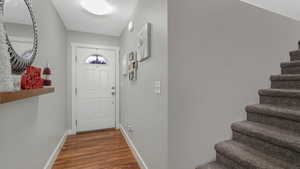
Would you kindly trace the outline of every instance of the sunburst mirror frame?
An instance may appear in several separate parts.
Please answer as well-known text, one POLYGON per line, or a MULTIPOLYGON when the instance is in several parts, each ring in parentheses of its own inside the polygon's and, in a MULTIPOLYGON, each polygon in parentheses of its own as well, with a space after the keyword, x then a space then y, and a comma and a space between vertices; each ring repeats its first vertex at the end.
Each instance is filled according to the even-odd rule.
MULTIPOLYGON (((30 0, 24 0, 24 4, 25 3, 27 7, 32 21, 33 31, 34 40, 33 41, 32 54, 29 56, 23 57, 18 54, 13 47, 11 43, 7 31, 6 34, 6 42, 8 46, 8 51, 10 55, 10 60, 12 68, 12 73, 15 74, 19 74, 23 73, 26 69, 26 67, 32 65, 37 56, 38 52, 38 30, 37 23, 35 17, 34 12, 32 8, 32 1, 30 0)), ((5 12, 4 9, 5 0, 0 0, 0 14, 3 16, 5 12)))

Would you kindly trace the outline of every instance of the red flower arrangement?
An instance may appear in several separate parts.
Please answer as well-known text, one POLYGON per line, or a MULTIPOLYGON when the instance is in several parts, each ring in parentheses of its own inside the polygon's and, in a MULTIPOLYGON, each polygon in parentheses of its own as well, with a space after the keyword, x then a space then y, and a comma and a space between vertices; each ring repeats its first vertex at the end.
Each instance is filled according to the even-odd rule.
POLYGON ((26 70, 25 74, 22 75, 21 80, 21 88, 24 89, 34 89, 43 88, 44 82, 42 78, 41 77, 41 68, 34 67, 32 66, 28 66, 26 69, 26 70))

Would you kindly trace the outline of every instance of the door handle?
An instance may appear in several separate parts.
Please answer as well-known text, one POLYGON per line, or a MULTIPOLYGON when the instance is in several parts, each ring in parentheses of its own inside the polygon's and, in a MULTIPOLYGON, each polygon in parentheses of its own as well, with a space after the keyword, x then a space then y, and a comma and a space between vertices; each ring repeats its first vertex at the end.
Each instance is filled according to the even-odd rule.
POLYGON ((111 90, 112 88, 112 90, 111 94, 113 95, 117 94, 115 92, 116 87, 115 89, 115 86, 112 86, 111 90))

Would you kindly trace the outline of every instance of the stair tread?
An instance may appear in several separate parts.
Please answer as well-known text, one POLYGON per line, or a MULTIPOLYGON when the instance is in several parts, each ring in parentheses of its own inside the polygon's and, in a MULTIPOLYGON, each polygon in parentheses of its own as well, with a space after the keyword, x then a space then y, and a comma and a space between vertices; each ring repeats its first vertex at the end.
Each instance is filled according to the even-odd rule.
POLYGON ((280 64, 281 68, 293 67, 297 67, 300 66, 300 61, 293 61, 289 62, 283 62, 280 64))
POLYGON ((300 110, 292 107, 287 107, 271 105, 259 104, 254 104, 256 105, 251 105, 246 107, 246 112, 250 113, 254 113, 263 114, 271 116, 275 116, 277 117, 286 119, 300 122, 300 110))
POLYGON ((295 132, 282 129, 276 127, 263 124, 255 122, 247 121, 243 121, 241 122, 237 122, 232 124, 232 130, 250 136, 255 137, 257 138, 276 145, 279 146, 298 152, 300 152, 300 136, 299 134, 295 132))
POLYGON ((228 169, 228 168, 221 164, 217 162, 212 162, 208 164, 200 167, 195 168, 197 169, 228 169))
POLYGON ((272 81, 300 81, 300 74, 285 74, 281 75, 272 75, 270 79, 272 81))
POLYGON ((259 95, 264 96, 286 97, 300 97, 300 90, 294 89, 263 89, 259 90, 259 95))
POLYGON ((216 151, 229 159, 234 161, 242 166, 247 166, 247 168, 251 168, 251 167, 259 169, 296 169, 296 167, 286 162, 276 158, 272 157, 269 156, 250 147, 232 140, 228 141, 222 142, 216 145, 216 151))

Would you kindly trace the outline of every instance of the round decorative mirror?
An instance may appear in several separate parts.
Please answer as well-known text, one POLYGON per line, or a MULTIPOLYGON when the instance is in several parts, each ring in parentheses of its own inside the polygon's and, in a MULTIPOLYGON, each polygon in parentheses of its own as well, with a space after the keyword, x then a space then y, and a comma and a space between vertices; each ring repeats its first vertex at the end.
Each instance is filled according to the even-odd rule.
POLYGON ((4 18, 4 24, 6 31, 6 42, 8 46, 8 51, 10 55, 10 59, 12 68, 12 74, 19 74, 23 73, 26 69, 26 67, 32 65, 37 55, 38 45, 38 34, 37 25, 34 13, 32 9, 32 5, 31 0, 0 0, 0 11, 4 18))

